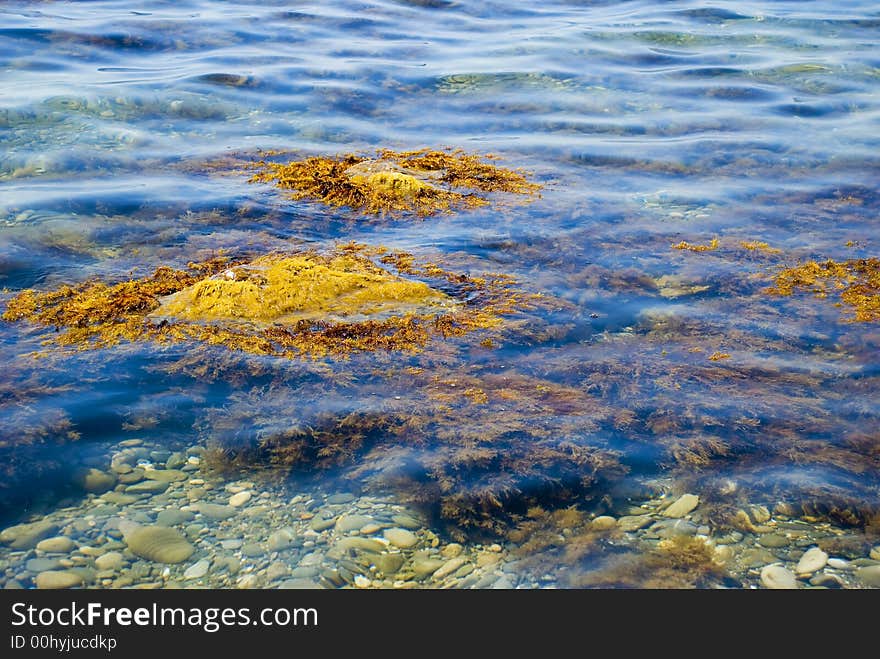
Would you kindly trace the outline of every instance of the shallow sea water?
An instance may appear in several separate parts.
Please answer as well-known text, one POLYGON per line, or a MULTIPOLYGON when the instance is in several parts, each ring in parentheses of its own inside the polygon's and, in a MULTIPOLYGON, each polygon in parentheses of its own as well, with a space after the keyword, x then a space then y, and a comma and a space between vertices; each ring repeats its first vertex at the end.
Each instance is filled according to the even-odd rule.
MULTIPOLYGON (((228 587, 318 586, 403 587, 644 587, 759 586, 761 568, 779 561, 791 567, 815 544, 838 562, 820 586, 875 587, 880 556, 880 333, 876 322, 857 322, 835 294, 768 296, 775 272, 804 262, 878 258, 880 146, 880 12, 873 3, 548 2, 269 2, 156 2, 134 11, 124 2, 9 2, 0 7, 0 305, 26 289, 48 290, 94 278, 115 283, 225 252, 241 258, 307 248, 326 251, 349 241, 398 250, 472 276, 509 274, 523 293, 543 295, 541 306, 512 312, 493 332, 432 340, 419 352, 375 352, 321 359, 259 356, 191 343, 129 343, 78 352, 52 345, 53 330, 26 322, 0 322, 0 523, 49 521, 80 548, 51 569, 92 569, 79 581, 92 586, 201 584, 228 587), (498 165, 525 170, 544 189, 528 201, 497 195, 488 206, 435 216, 368 217, 250 183, 242 166, 269 149, 304 156, 426 148, 496 155, 498 165), (189 563, 150 566, 126 553, 124 519, 151 526, 160 512, 183 502, 197 507, 176 525, 214 565, 206 577, 183 577, 189 563), (396 578, 375 565, 376 548, 338 546, 344 536, 384 538, 396 515, 413 515, 418 544, 400 549, 407 561, 396 578), (181 462, 183 475, 164 491, 128 492, 125 473, 181 462), (264 512, 218 520, 198 511, 199 500, 222 504, 238 490, 253 491, 264 512), (263 543, 264 554, 241 556, 243 577, 212 552, 230 539, 263 543), (669 546, 678 537, 707 541, 720 571, 669 546), (700 496, 698 506, 678 519, 659 512, 685 492, 700 496), (440 580, 412 566, 437 559, 466 561, 440 580), (339 524, 316 530, 312 518, 337 520, 360 510, 378 527, 339 524), (96 571, 93 557, 120 549, 124 567, 96 571), (82 486, 87 468, 115 474, 107 486, 82 486), (291 540, 280 549, 268 550, 270 530, 290 527, 291 540), (234 455, 247 456, 224 472, 206 469, 234 455), (672 248, 679 243, 710 246, 706 252, 672 248)), ((44 550, 7 543, 0 551, 4 583, 33 587, 44 550)))

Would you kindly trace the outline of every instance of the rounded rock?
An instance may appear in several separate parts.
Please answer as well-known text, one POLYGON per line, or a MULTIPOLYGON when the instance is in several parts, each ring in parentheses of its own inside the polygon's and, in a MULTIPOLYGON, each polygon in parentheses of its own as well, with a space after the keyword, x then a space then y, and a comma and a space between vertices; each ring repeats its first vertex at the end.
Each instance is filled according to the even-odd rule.
POLYGON ((144 526, 134 530, 125 538, 129 548, 135 555, 155 562, 173 564, 182 562, 191 556, 195 549, 181 533, 171 528, 159 526, 144 526))
POLYGON ((762 584, 769 589, 794 589, 798 588, 795 574, 781 565, 775 564, 766 566, 762 570, 760 576, 762 584))
POLYGON ((693 511, 699 505, 699 496, 692 494, 684 494, 661 513, 665 516, 672 518, 681 518, 693 511))
POLYGON ((37 543, 36 549, 49 553, 67 553, 73 550, 77 545, 69 538, 65 536, 57 536, 55 537, 47 538, 37 543))
POLYGON ((590 526, 591 530, 602 531, 611 530, 617 526, 617 521, 614 517, 603 515, 604 516, 599 516, 593 519, 590 526))
POLYGON ((876 588, 880 588, 880 565, 871 565, 873 566, 862 567, 856 570, 855 575, 862 583, 870 587, 876 588))
POLYGON ((39 573, 35 579, 37 589, 63 589, 81 586, 83 582, 83 575, 72 571, 59 571, 51 570, 39 573))
POLYGON ((228 505, 237 508, 243 506, 249 502, 252 497, 252 492, 248 490, 245 490, 234 494, 230 497, 228 501, 228 505))
POLYGON ((123 555, 118 552, 112 551, 95 558, 95 566, 101 570, 116 570, 122 567, 124 560, 123 555))
POLYGON ((806 551, 800 559, 794 571, 799 575, 810 575, 824 568, 828 560, 828 554, 817 547, 812 547, 806 551))
POLYGON ((404 549, 410 548, 414 546, 418 543, 418 538, 414 532, 401 528, 391 528, 384 531, 384 537, 393 545, 399 548, 404 549))

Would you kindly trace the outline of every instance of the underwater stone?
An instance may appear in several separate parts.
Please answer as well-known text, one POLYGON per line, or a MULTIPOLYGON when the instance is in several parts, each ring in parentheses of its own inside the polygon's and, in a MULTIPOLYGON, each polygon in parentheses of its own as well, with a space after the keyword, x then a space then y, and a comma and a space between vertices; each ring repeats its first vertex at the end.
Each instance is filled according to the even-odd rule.
POLYGON ((609 530, 615 528, 617 525, 617 521, 614 517, 608 516, 599 516, 591 521, 590 527, 592 530, 601 531, 609 530))
POLYGON ((761 581, 764 586, 769 589, 795 589, 798 587, 795 575, 789 570, 780 565, 770 565, 763 568, 760 575, 761 581))
POLYGON ((158 493, 163 492, 168 488, 170 483, 166 481, 154 480, 145 480, 126 487, 125 492, 130 493, 158 493))
POLYGON ((112 551, 95 558, 95 565, 101 570, 116 570, 122 567, 124 560, 123 555, 118 552, 112 551))
POLYGON ((46 538, 53 535, 57 532, 58 527, 55 523, 45 521, 31 523, 21 524, 9 527, 0 532, 0 542, 7 544, 13 549, 30 549, 36 546, 37 543, 46 538))
POLYGON ((824 568, 828 560, 828 554, 817 547, 812 547, 805 552, 797 564, 795 571, 798 575, 805 575, 814 573, 824 568))
POLYGON ((233 507, 240 507, 246 504, 252 497, 252 492, 246 490, 232 495, 229 499, 228 504, 233 507))
POLYGON ((149 480, 165 482, 177 482, 186 480, 187 476, 185 472, 174 469, 147 469, 144 473, 144 477, 149 480))
POLYGON ((196 508, 202 515, 210 519, 219 520, 227 519, 235 515, 236 511, 235 509, 229 506, 218 504, 203 503, 197 505, 196 508))
POLYGON ((857 578, 865 585, 875 588, 880 588, 880 565, 874 565, 858 568, 855 573, 857 578))
POLYGON ((115 486, 117 478, 113 475, 94 468, 90 468, 76 474, 74 481, 87 492, 94 493, 100 493, 105 492, 115 486))
POLYGON ((84 580, 83 575, 73 571, 68 570, 62 571, 51 570, 39 573, 35 579, 35 584, 38 589, 63 589, 70 588, 82 585, 84 580))
POLYGON ((135 530, 125 538, 130 550, 136 555, 149 560, 162 563, 179 563, 187 559, 196 550, 182 534, 173 529, 159 526, 145 526, 135 530))
POLYGON ((663 511, 663 515, 670 518, 681 518, 693 511, 699 505, 699 496, 692 494, 684 494, 663 511))
POLYGON ((392 528, 384 531, 384 537, 393 545, 399 548, 404 549, 410 548, 414 546, 418 543, 418 537, 411 531, 401 528, 392 528))
POLYGON ((36 545, 36 549, 49 553, 67 553, 74 549, 76 545, 71 539, 65 536, 58 536, 56 537, 48 538, 41 541, 36 545))
POLYGON ((374 522, 373 518, 363 515, 354 514, 350 515, 346 514, 339 517, 335 523, 335 530, 340 533, 348 533, 354 531, 358 531, 368 524, 373 523, 374 522))

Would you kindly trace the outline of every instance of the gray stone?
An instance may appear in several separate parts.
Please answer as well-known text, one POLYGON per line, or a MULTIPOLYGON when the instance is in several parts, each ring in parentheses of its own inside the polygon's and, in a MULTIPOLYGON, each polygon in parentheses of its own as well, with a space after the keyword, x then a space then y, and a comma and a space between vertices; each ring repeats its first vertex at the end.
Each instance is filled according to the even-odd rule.
POLYGON ((629 515, 620 517, 617 521, 617 524, 620 529, 626 532, 633 532, 648 526, 654 519, 648 515, 636 515, 638 516, 629 515))
POLYGON ((181 533, 174 529, 160 526, 145 526, 136 529, 125 537, 129 550, 136 555, 151 561, 174 564, 182 562, 191 556, 195 549, 181 533))
POLYGON ((144 477, 149 480, 169 483, 187 480, 188 477, 186 473, 180 470, 172 469, 149 469, 144 471, 144 477))
POLYGON ((748 568, 754 568, 771 562, 776 559, 773 554, 764 548, 755 547, 746 549, 742 551, 738 558, 739 562, 744 566, 748 568))
POLYGON ((156 480, 146 480, 132 484, 126 487, 125 492, 128 493, 153 493, 164 492, 168 487, 170 483, 168 482, 156 480))
POLYGON ((604 516, 599 516, 592 520, 590 528, 595 531, 604 531, 614 529, 617 525, 617 521, 613 516, 602 515, 604 516))
POLYGON ((237 508, 245 505, 252 499, 253 494, 250 490, 245 490, 231 495, 228 501, 228 505, 237 508))
POLYGON ((272 533, 267 540, 267 544, 269 551, 281 551, 289 548, 295 535, 292 529, 288 528, 284 528, 272 533))
POLYGON ((34 558, 29 560, 25 564, 25 568, 30 572, 36 573, 54 570, 62 565, 57 559, 41 558, 34 558))
POLYGON ((342 538, 334 545, 334 549, 343 554, 349 550, 357 550, 375 553, 381 553, 387 548, 383 543, 377 540, 355 536, 352 537, 346 537, 342 538))
POLYGON ((156 524, 162 526, 174 526, 187 523, 193 520, 194 515, 191 511, 187 511, 176 509, 168 509, 162 511, 157 515, 156 524))
POLYGON ((880 588, 880 565, 872 565, 857 569, 855 572, 856 577, 864 584, 870 587, 876 588, 880 588))
POLYGON ((692 536, 697 533, 698 527, 690 521, 682 519, 672 519, 668 520, 662 520, 650 529, 660 538, 669 539, 681 536, 692 536))
POLYGON ((871 559, 880 561, 880 545, 879 545, 872 548, 869 553, 869 556, 871 559))
MULTIPOLYGON (((279 561, 275 561, 269 565, 266 571, 266 577, 268 581, 273 581, 287 575, 291 572, 290 568, 286 563, 279 561)), ((313 575, 302 575, 305 576, 315 576, 313 575)), ((317 574, 317 569, 315 569, 315 574, 317 574)))
POLYGON ((124 562, 124 558, 122 554, 116 551, 112 551, 95 558, 95 566, 102 570, 117 570, 121 568, 124 562))
POLYGON ((404 514, 392 515, 392 522, 403 529, 416 530, 422 527, 421 521, 409 515, 404 514))
POLYGON ((847 570, 852 569, 850 564, 847 560, 838 558, 829 558, 827 562, 828 566, 832 568, 843 570, 847 570))
POLYGON ((94 493, 100 493, 105 492, 115 486, 117 481, 116 475, 93 468, 78 471, 74 478, 75 482, 83 489, 87 492, 94 493))
POLYGON ((236 509, 230 506, 207 503, 202 503, 197 505, 197 510, 205 517, 215 520, 224 520, 236 515, 236 509))
POLYGON ((0 534, 0 542, 8 545, 13 549, 30 549, 36 546, 37 543, 46 538, 55 535, 58 530, 58 526, 52 522, 44 521, 22 524, 6 528, 0 534))
POLYGON ((445 562, 438 559, 424 558, 420 558, 413 561, 412 566, 412 570, 416 576, 416 577, 423 578, 431 575, 443 566, 445 562))
POLYGON ((341 516, 336 520, 335 527, 336 531, 340 533, 348 533, 354 531, 358 531, 366 525, 374 522, 374 519, 368 516, 356 514, 347 514, 341 516))
POLYGON ((800 559, 794 571, 799 575, 807 575, 818 571, 824 568, 828 560, 828 555, 818 547, 812 547, 805 552, 800 559))
POLYGON ((684 494, 668 507, 664 510, 662 514, 667 517, 674 518, 681 518, 693 511, 699 505, 699 496, 692 494, 684 494))
POLYGON ((180 452, 175 452, 170 455, 167 459, 165 463, 166 469, 170 470, 177 469, 182 466, 186 464, 187 460, 186 456, 180 452))
POLYGON ((824 573, 818 573, 811 578, 809 582, 812 586, 826 588, 840 588, 844 587, 844 583, 838 576, 824 573))
POLYGON ((775 564, 766 566, 762 570, 760 576, 762 584, 769 589, 794 589, 798 588, 795 574, 781 565, 775 564))
POLYGON ((760 535, 756 543, 767 548, 778 548, 787 546, 790 544, 790 540, 783 535, 774 533, 769 533, 760 535))
POLYGON ((311 519, 309 527, 316 532, 320 532, 335 526, 336 521, 336 517, 325 518, 320 516, 316 516, 311 519))
POLYGON ((379 555, 374 559, 374 563, 378 571, 384 575, 391 575, 397 573, 401 568, 404 565, 405 559, 403 555, 399 553, 384 553, 379 555))
POLYGON ((80 573, 71 570, 59 571, 52 570, 39 573, 35 579, 37 589, 64 589, 83 585, 84 578, 80 573))
POLYGON ((418 537, 416 534, 409 530, 401 528, 391 528, 385 530, 383 534, 385 538, 394 546, 403 549, 414 547, 418 542, 418 537))
POLYGON ((234 539, 225 539, 220 541, 220 544, 223 549, 230 550, 235 550, 240 548, 243 544, 243 540, 239 538, 234 539))
POLYGON ((458 557, 449 560, 433 573, 433 579, 441 580, 455 572, 464 565, 468 560, 464 557, 458 557))
POLYGON ((265 550, 261 544, 254 542, 249 542, 242 545, 241 550, 242 555, 248 557, 253 558, 261 556, 265 554, 265 550))
POLYGON ((138 497, 130 494, 126 494, 121 492, 111 491, 112 492, 107 492, 101 495, 101 499, 111 504, 120 505, 128 505, 137 501, 138 501, 138 497))
POLYGON ((290 576, 293 578, 311 578, 317 576, 319 573, 319 569, 314 566, 299 566, 290 571, 290 576))
POLYGON ((335 505, 347 504, 355 500, 355 496, 350 493, 337 493, 327 497, 326 501, 328 504, 335 505))
POLYGON ((189 567, 184 572, 184 579, 198 579, 204 577, 208 572, 211 566, 211 562, 206 559, 201 559, 189 567))
POLYGON ((63 536, 57 536, 42 540, 36 545, 36 549, 49 553, 68 553, 74 549, 76 545, 69 537, 63 536))

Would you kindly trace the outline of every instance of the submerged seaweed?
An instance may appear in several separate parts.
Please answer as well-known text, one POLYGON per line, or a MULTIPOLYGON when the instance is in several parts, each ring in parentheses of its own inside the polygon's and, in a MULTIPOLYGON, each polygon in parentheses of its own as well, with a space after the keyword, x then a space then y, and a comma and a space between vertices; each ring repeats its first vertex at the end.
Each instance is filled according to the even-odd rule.
POLYGON ((433 263, 416 265, 411 254, 389 254, 386 249, 347 244, 328 256, 310 252, 265 255, 246 262, 218 257, 199 263, 190 263, 186 271, 161 266, 151 276, 112 284, 94 280, 45 292, 24 290, 8 303, 2 319, 9 321, 27 320, 57 330, 45 344, 87 348, 113 345, 121 341, 194 341, 256 354, 288 357, 338 355, 377 350, 419 351, 432 337, 451 337, 500 325, 502 316, 526 305, 526 299, 505 276, 474 277, 448 271, 433 263), (382 255, 383 263, 399 263, 399 276, 375 264, 368 256, 382 255), (402 274, 429 279, 446 292, 423 281, 407 280, 402 274))
POLYGON ((489 203, 485 193, 504 192, 525 195, 535 194, 542 186, 528 180, 522 172, 500 167, 485 161, 494 157, 467 154, 460 150, 446 151, 423 149, 411 151, 380 150, 373 158, 350 153, 334 158, 320 156, 280 163, 261 160, 253 165, 258 171, 250 178, 251 182, 270 183, 281 189, 290 191, 294 199, 315 199, 332 206, 347 207, 369 214, 397 213, 411 211, 423 216, 456 209, 481 206, 489 203))

